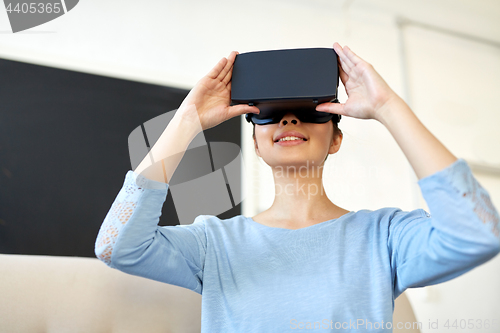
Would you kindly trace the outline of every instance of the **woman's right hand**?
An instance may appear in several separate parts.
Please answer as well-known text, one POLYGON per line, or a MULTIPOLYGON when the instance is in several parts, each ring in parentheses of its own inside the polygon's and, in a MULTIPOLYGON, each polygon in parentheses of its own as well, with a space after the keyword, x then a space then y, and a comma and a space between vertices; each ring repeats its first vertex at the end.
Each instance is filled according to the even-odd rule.
POLYGON ((199 122, 203 130, 211 128, 233 117, 248 113, 254 113, 258 114, 260 112, 258 108, 254 106, 249 106, 246 104, 241 104, 230 106, 231 100, 231 78, 234 61, 238 52, 232 51, 227 59, 224 56, 206 76, 199 80, 183 101, 178 111, 181 111, 183 121, 199 122))

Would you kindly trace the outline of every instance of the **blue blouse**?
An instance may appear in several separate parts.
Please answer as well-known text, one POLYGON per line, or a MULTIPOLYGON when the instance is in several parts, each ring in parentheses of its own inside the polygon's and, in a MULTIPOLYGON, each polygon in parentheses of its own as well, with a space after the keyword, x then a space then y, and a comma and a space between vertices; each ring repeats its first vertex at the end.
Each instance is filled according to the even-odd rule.
POLYGON ((392 207, 370 210, 352 211, 338 218, 296 230, 268 227, 242 215, 223 220, 211 215, 199 215, 191 225, 158 226, 161 210, 167 194, 168 184, 152 181, 130 170, 126 175, 124 184, 103 222, 96 241, 95 250, 97 257, 111 267, 127 273, 187 288, 202 295, 202 332, 283 332, 312 329, 391 332, 394 301, 405 289, 432 285, 452 279, 491 259, 500 252, 500 218, 486 190, 477 182, 465 160, 459 159, 448 167, 418 181, 431 214, 422 209, 407 211, 392 207))

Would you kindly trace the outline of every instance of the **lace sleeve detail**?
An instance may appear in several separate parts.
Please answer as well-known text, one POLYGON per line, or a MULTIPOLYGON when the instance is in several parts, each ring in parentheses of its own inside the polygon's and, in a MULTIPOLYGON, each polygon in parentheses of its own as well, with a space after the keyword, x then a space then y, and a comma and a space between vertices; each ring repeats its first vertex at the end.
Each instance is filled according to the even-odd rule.
POLYGON ((448 177, 457 193, 464 198, 468 198, 468 202, 472 205, 472 209, 477 216, 489 229, 496 237, 500 239, 500 217, 498 212, 495 207, 494 207, 489 194, 474 177, 467 163, 463 159, 459 159, 455 168, 449 168, 449 177, 448 177))
POLYGON ((499 215, 492 203, 489 194, 475 178, 466 161, 460 158, 447 167, 417 181, 430 210, 430 214, 421 209, 410 212, 398 212, 391 220, 390 233, 395 236, 390 238, 394 254, 391 265, 395 272, 394 283, 396 296, 408 288, 422 287, 444 282, 459 276, 484 263, 500 253, 499 224, 499 215), (416 216, 419 210, 422 217, 416 216))
POLYGON ((115 268, 111 262, 111 257, 115 243, 121 230, 132 216, 137 206, 139 200, 147 188, 166 190, 167 184, 155 182, 135 173, 131 170, 126 173, 124 184, 112 205, 101 226, 95 244, 95 253, 98 258, 109 266, 115 268))

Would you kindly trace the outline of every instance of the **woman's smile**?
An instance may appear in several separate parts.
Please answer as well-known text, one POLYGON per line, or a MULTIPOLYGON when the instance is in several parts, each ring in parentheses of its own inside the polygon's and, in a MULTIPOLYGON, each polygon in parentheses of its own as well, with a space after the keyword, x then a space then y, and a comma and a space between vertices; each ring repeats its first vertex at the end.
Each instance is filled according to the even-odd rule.
POLYGON ((297 131, 286 131, 281 133, 274 139, 274 143, 279 145, 282 146, 293 146, 301 144, 307 141, 307 139, 305 135, 297 131))
POLYGON ((296 137, 296 139, 280 141, 275 142, 275 144, 277 144, 281 146, 294 146, 302 144, 306 142, 308 142, 301 139, 297 139, 296 137))

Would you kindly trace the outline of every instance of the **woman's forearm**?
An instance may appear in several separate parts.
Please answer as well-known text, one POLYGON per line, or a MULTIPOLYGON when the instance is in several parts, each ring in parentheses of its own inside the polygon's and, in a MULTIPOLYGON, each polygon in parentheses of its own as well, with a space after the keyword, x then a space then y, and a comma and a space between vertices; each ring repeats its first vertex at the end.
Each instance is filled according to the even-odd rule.
POLYGON ((382 108, 378 114, 377 120, 383 124, 390 132, 400 147, 410 163, 419 179, 421 179, 445 168, 457 160, 457 158, 424 126, 406 103, 401 98, 397 97, 382 108))
POLYGON ((186 150, 191 142, 201 130, 201 125, 194 122, 183 121, 182 113, 184 109, 178 109, 175 115, 172 119, 150 151, 144 158, 134 171, 134 172, 142 175, 147 178, 158 182, 169 183, 186 150))

